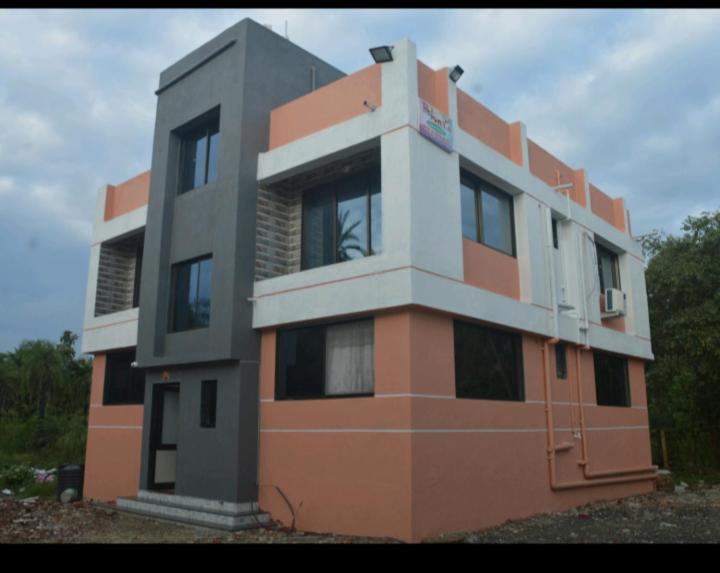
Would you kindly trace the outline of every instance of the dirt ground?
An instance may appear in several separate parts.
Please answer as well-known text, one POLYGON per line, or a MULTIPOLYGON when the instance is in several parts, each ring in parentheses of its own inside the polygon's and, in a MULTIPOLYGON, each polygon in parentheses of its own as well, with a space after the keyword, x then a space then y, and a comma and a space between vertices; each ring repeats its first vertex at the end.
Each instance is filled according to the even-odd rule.
MULTIPOLYGON (((539 515, 526 520, 509 522, 488 530, 445 535, 427 541, 439 543, 720 543, 720 485, 667 492, 659 492, 615 501, 594 503, 565 512, 539 515)), ((394 540, 293 532, 279 528, 250 530, 234 533, 171 523, 100 508, 84 502, 67 505, 52 501, 26 502, 0 499, 0 543, 342 543, 386 543, 394 540)))

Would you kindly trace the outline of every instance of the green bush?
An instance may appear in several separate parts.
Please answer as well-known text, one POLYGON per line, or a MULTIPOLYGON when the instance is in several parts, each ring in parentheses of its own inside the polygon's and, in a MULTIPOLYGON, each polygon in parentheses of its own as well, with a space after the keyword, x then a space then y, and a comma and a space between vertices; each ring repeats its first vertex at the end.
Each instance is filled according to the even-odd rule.
POLYGON ((21 489, 29 486, 35 482, 35 476, 31 467, 22 465, 16 465, 12 466, 6 466, 0 469, 0 488, 6 488, 15 492, 21 489))

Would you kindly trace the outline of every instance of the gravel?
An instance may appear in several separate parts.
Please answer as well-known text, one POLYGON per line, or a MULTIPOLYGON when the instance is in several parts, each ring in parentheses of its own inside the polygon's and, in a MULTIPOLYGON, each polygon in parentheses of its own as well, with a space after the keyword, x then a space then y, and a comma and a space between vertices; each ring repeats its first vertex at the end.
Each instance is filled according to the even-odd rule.
MULTIPOLYGON (((720 543, 720 486, 703 486, 664 491, 607 502, 598 502, 564 512, 539 515, 525 520, 508 522, 498 527, 482 531, 457 533, 439 536, 427 541, 438 543, 720 543)), ((83 501, 67 505, 55 501, 0 499, 0 543, 335 543, 345 544, 394 542, 394 540, 298 532, 279 527, 263 528, 232 533, 151 519, 95 506, 83 501)))

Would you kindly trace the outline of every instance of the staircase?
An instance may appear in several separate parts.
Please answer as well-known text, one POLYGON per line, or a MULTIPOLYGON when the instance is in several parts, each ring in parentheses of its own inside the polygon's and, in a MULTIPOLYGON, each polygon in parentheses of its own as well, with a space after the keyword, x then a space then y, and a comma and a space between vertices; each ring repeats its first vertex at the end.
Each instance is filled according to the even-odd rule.
POLYGON ((256 502, 238 503, 169 494, 152 491, 140 490, 137 497, 118 497, 116 504, 116 508, 121 511, 125 511, 151 517, 195 525, 232 531, 255 528, 271 523, 268 513, 260 512, 256 502))

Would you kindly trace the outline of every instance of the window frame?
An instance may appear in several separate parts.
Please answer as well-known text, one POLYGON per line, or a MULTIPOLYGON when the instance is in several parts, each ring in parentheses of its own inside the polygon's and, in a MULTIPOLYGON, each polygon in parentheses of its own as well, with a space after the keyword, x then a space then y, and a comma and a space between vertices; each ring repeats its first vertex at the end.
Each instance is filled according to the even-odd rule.
POLYGON ((206 429, 212 429, 216 428, 217 416, 217 408, 218 392, 217 394, 218 381, 215 379, 211 380, 202 380, 200 388, 200 427, 206 429), (207 394, 206 389, 211 390, 209 398, 207 394))
POLYGON ((526 396, 525 385, 523 347, 523 339, 522 334, 510 330, 497 328, 464 320, 455 319, 453 322, 453 344, 454 366, 455 399, 462 400, 484 400, 498 402, 525 403, 526 396), (458 363, 457 330, 458 326, 463 327, 469 327, 478 331, 484 331, 492 335, 509 336, 512 340, 512 350, 515 360, 513 373, 517 390, 517 398, 478 397, 468 396, 460 396, 458 393, 458 363))
POLYGON ((102 406, 117 406, 140 405, 144 404, 145 389, 146 383, 145 371, 131 366, 132 362, 136 359, 136 348, 129 348, 127 349, 116 349, 105 353, 105 365, 103 377, 103 391, 102 406), (108 373, 109 357, 117 354, 128 354, 131 358, 129 364, 129 370, 131 378, 128 383, 127 399, 121 400, 110 400, 109 395, 108 373), (142 376, 142 399, 139 401, 132 399, 132 384, 139 382, 133 378, 142 376))
MULTIPOLYGON (((174 131, 179 140, 177 170, 177 196, 202 188, 217 181, 217 164, 216 168, 216 179, 208 182, 211 150, 210 142, 213 135, 220 134, 220 108, 219 106, 198 117, 174 131), (204 172, 203 183, 197 186, 185 188, 185 166, 189 157, 190 141, 195 142, 204 139, 206 140, 204 156, 204 172)), ((218 163, 219 161, 219 150, 218 152, 218 163)))
POLYGON ((285 332, 310 328, 323 328, 322 361, 322 381, 323 393, 326 386, 327 352, 327 340, 326 336, 327 328, 334 326, 352 323, 372 322, 372 326, 374 330, 374 316, 340 320, 329 322, 306 324, 276 330, 275 353, 275 385, 274 400, 279 401, 294 401, 317 400, 375 397, 375 391, 375 337, 373 331, 373 392, 368 392, 345 394, 321 394, 317 395, 309 394, 294 396, 287 396, 287 383, 282 389, 279 382, 280 370, 280 335, 285 332))
MULTIPOLYGON (((207 260, 213 260, 213 254, 207 254, 171 264, 170 275, 170 301, 168 317, 168 326, 167 330, 168 334, 172 334, 182 332, 186 332, 210 327, 212 311, 210 314, 207 325, 201 325, 183 329, 178 329, 175 327, 176 317, 175 312, 176 308, 177 286, 177 277, 178 269, 182 266, 195 264, 207 260)), ((211 311, 212 309, 212 277, 211 279, 211 311)), ((198 290, 200 286, 200 282, 198 279, 198 290)), ((211 278, 212 276, 212 268, 211 270, 211 278)))
POLYGON ((629 365, 627 357, 613 353, 595 350, 593 350, 593 365, 595 382, 596 398, 596 405, 604 407, 611 407, 632 408, 632 399, 629 372, 629 365), (624 393, 625 403, 621 404, 615 403, 600 402, 599 383, 597 362, 599 357, 603 357, 622 361, 622 366, 624 393))
POLYGON ((482 244, 487 247, 504 254, 517 259, 514 207, 514 196, 500 189, 496 186, 477 176, 466 169, 461 169, 460 180, 461 187, 464 185, 474 191, 474 212, 476 232, 475 242, 482 244), (482 193, 486 193, 498 199, 503 200, 508 202, 510 209, 511 253, 489 244, 484 239, 484 231, 482 205, 482 193))
POLYGON ((611 288, 620 290, 622 289, 619 265, 619 254, 601 244, 596 241, 596 251, 598 275, 601 294, 604 294, 606 289, 611 288), (613 285, 611 286, 604 285, 604 284, 601 260, 601 254, 609 255, 612 261, 611 273, 613 278, 613 285))
MULTIPOLYGON (((373 245, 372 222, 372 198, 376 193, 382 197, 382 186, 381 175, 378 164, 373 166, 308 188, 301 190, 301 219, 300 242, 300 271, 309 270, 379 255, 384 251, 382 245, 379 252, 371 252, 373 245), (367 190, 364 196, 367 216, 365 224, 367 239, 365 246, 368 254, 357 258, 342 261, 338 259, 338 239, 337 235, 338 211, 338 194, 343 190, 338 188, 338 182, 366 177, 367 190), (306 249, 305 224, 307 205, 306 194, 325 193, 331 196, 332 212, 332 227, 333 261, 329 263, 307 267, 306 256, 306 249), (372 182, 377 173, 377 193, 373 192, 372 182)), ((382 224, 382 205, 379 216, 382 224)), ((381 230, 381 240, 384 234, 381 230)))

